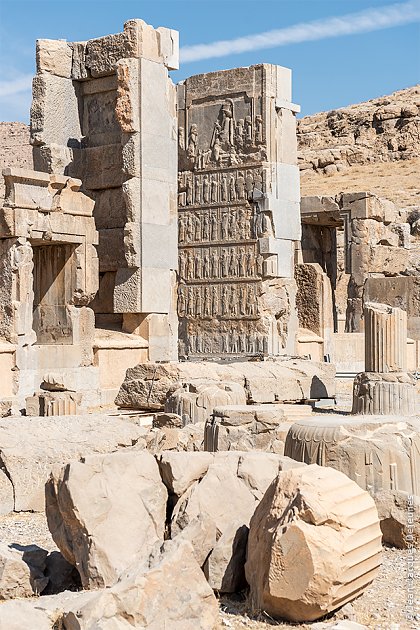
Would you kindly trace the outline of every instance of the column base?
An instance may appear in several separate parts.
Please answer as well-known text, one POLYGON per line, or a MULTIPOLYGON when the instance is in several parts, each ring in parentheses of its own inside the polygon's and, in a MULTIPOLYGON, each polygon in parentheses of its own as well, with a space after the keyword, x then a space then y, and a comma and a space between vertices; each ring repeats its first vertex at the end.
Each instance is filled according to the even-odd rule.
POLYGON ((415 378, 405 372, 385 373, 367 372, 363 372, 356 375, 353 387, 353 403, 352 414, 359 414, 384 415, 398 415, 407 416, 415 414, 416 402, 415 378))

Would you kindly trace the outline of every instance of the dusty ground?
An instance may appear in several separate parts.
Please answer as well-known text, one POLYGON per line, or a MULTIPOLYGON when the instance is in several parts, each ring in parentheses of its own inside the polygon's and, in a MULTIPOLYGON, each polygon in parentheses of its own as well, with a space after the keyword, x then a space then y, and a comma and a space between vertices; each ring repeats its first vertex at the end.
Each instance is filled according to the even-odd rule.
POLYGON ((420 205, 420 188, 419 184, 420 164, 420 158, 390 162, 381 162, 360 166, 354 166, 330 176, 318 174, 314 171, 301 177, 301 196, 317 195, 332 196, 342 192, 370 191, 382 197, 389 199, 401 207, 420 205))
MULTIPOLYGON (((405 608, 407 597, 407 551, 385 548, 382 567, 378 577, 367 591, 349 606, 349 615, 352 620, 365 625, 374 630, 414 630, 420 628, 420 606, 418 610, 418 618, 411 623, 406 619, 405 608)), ((313 624, 290 624, 274 620, 264 614, 256 614, 249 607, 245 593, 234 598, 220 597, 220 630, 230 629, 235 630, 268 630, 274 626, 286 629, 302 630, 324 628, 329 626, 313 624)), ((49 532, 44 514, 20 513, 0 517, 0 540, 7 543, 34 544, 49 550, 57 549, 49 532)), ((323 622, 329 625, 346 616, 342 610, 323 622)), ((417 597, 420 593, 420 561, 417 561, 417 597)))

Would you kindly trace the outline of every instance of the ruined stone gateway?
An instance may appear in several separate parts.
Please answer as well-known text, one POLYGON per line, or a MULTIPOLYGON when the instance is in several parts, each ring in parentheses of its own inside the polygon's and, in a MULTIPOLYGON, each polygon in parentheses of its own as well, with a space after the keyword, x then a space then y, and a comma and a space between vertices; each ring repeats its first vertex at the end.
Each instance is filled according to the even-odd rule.
POLYGON ((238 593, 247 615, 302 624, 330 616, 321 628, 345 629, 376 627, 378 576, 385 557, 388 594, 404 557, 383 549, 382 542, 408 552, 420 546, 420 429, 418 380, 420 373, 420 207, 363 186, 349 190, 346 175, 354 166, 388 165, 420 157, 420 91, 414 87, 371 103, 296 121, 300 108, 292 100, 292 72, 288 68, 264 63, 192 76, 174 85, 169 72, 178 69, 178 32, 133 19, 118 33, 81 42, 38 39, 30 124, 0 123, 0 280, 0 630, 80 630, 92 628, 167 630, 216 630, 223 625, 241 627, 238 593), (338 177, 339 190, 325 180, 338 177))

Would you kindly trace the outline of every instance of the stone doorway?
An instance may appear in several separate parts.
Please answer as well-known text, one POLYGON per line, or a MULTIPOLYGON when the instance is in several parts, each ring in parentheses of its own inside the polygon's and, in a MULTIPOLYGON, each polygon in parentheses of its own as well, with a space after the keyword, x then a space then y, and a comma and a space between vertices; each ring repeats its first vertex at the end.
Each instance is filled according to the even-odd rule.
POLYGON ((33 247, 33 258, 34 268, 33 272, 34 284, 33 327, 36 334, 38 344, 73 344, 72 322, 68 306, 72 301, 73 293, 75 284, 74 245, 68 244, 51 244, 33 247))

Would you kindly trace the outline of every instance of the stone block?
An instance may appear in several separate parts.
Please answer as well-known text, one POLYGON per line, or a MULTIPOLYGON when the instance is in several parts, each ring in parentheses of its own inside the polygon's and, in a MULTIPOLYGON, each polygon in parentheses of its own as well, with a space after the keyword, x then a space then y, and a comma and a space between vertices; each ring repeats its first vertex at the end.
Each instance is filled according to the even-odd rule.
POLYGON ((352 413, 359 414, 410 416, 416 414, 416 397, 415 380, 412 376, 405 372, 380 373, 372 372, 364 372, 357 374, 354 380, 353 393, 353 406, 352 413))
POLYGON ((314 621, 363 593, 378 573, 381 560, 381 534, 377 511, 372 498, 343 474, 332 469, 312 465, 305 468, 281 472, 270 485, 251 519, 245 570, 250 589, 250 597, 255 608, 263 610, 272 617, 286 619, 296 622, 314 621))
POLYGON ((142 428, 127 420, 105 416, 91 415, 80 415, 71 417, 15 418, 12 424, 6 419, 0 420, 0 455, 1 469, 5 471, 14 489, 14 503, 11 510, 17 511, 31 511, 42 512, 45 508, 44 487, 52 468, 63 466, 66 462, 94 453, 104 453, 113 451, 124 445, 129 446, 141 436, 142 428), (17 444, 16 440, 17 431, 22 437, 17 444))
POLYGON ((72 47, 64 40, 37 39, 36 44, 36 60, 38 72, 46 71, 52 74, 66 78, 71 78, 72 62, 72 47))
POLYGON ((80 147, 82 135, 76 89, 71 79, 50 74, 49 72, 40 72, 33 78, 33 96, 31 108, 31 143, 36 146, 44 144, 49 145, 53 144, 68 147, 80 147))
POLYGON ((99 229, 99 243, 97 249, 99 261, 99 269, 100 273, 117 271, 119 268, 126 267, 127 265, 124 248, 124 228, 113 228, 111 229, 99 229))
POLYGON ((159 44, 160 54, 163 60, 164 65, 166 66, 168 70, 179 70, 179 34, 177 30, 161 27, 156 29, 159 34, 159 44))
POLYGON ((125 24, 124 32, 93 39, 86 42, 85 55, 85 65, 93 77, 99 77, 111 74, 115 72, 117 62, 124 58, 137 57, 139 52, 138 47, 139 46, 137 29, 131 27, 135 21, 130 21, 125 24))
POLYGON ((93 190, 119 187, 128 178, 123 172, 123 161, 122 148, 120 144, 114 144, 105 146, 91 147, 84 148, 85 167, 83 179, 85 188, 93 190))
POLYGON ((53 537, 65 558, 78 569, 84 588, 110 586, 116 582, 124 570, 135 561, 137 566, 146 569, 151 555, 163 542, 165 523, 167 492, 160 478, 158 466, 153 456, 148 453, 132 451, 85 457, 81 462, 73 461, 56 474, 52 475, 46 487, 46 510, 49 527, 53 537))
POLYGON ((98 230, 104 229, 123 228, 127 220, 127 211, 125 199, 121 188, 111 188, 104 190, 96 190, 93 195, 95 201, 94 212, 95 223, 98 230))

